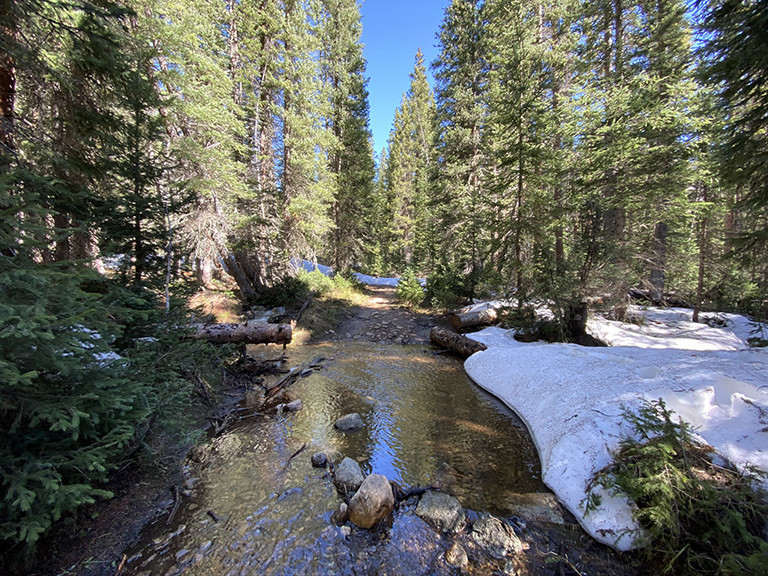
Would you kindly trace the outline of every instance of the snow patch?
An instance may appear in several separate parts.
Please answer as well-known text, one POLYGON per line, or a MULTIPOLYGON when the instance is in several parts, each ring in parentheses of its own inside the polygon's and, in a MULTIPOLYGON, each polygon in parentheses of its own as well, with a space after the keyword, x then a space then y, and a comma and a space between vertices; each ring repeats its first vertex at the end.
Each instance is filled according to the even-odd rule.
POLYGON ((625 498, 604 495, 600 507, 585 514, 586 486, 595 473, 609 464, 622 436, 631 432, 623 421, 622 407, 638 409, 645 400, 661 399, 682 418, 695 427, 695 434, 740 468, 755 467, 768 471, 768 355, 764 349, 749 350, 743 336, 754 328, 747 319, 728 314, 723 328, 691 323, 689 309, 651 309, 639 311, 645 316, 642 325, 627 324, 600 319, 590 320, 591 333, 615 346, 610 348, 586 348, 568 344, 523 344, 514 340, 513 332, 492 327, 468 336, 486 344, 489 350, 472 355, 464 364, 468 375, 478 384, 504 401, 526 423, 540 455, 544 481, 590 534, 598 540, 623 551, 635 546, 641 534, 632 517, 632 506, 625 498))

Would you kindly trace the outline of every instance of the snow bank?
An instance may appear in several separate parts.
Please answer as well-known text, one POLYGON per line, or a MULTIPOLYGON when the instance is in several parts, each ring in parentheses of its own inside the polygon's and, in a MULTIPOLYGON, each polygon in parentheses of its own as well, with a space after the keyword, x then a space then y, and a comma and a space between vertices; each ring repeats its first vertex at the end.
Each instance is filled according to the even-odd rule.
POLYGON ((722 455, 741 467, 754 466, 768 471, 768 350, 749 350, 740 334, 748 335, 746 319, 731 318, 725 329, 690 323, 690 310, 648 310, 641 326, 598 320, 590 322, 592 332, 616 346, 609 348, 586 348, 568 344, 522 344, 513 340, 511 332, 492 327, 469 336, 488 345, 490 349, 472 356, 465 363, 466 371, 475 382, 504 401, 524 420, 539 451, 544 481, 594 538, 622 551, 632 548, 638 533, 627 499, 604 495, 601 506, 586 516, 584 506, 586 485, 595 472, 608 465, 622 435, 631 433, 622 419, 622 406, 639 407, 643 400, 665 399, 667 406, 696 428, 696 433, 722 455))

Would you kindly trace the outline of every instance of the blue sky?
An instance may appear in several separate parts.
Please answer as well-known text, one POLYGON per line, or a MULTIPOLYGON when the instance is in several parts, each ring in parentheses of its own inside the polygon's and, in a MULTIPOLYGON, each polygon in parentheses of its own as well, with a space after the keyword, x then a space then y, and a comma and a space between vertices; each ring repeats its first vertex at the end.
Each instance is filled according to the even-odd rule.
MULTIPOLYGON (((416 53, 419 46, 424 54, 427 67, 437 56, 436 35, 446 7, 450 4, 450 0, 364 0, 361 9, 363 30, 362 41, 365 45, 364 54, 367 60, 367 74, 369 78, 370 126, 373 133, 375 151, 379 153, 386 144, 396 108, 400 105, 403 95, 408 89, 410 81, 409 74, 413 69, 416 53)), ((430 83, 432 78, 429 72, 430 83)))

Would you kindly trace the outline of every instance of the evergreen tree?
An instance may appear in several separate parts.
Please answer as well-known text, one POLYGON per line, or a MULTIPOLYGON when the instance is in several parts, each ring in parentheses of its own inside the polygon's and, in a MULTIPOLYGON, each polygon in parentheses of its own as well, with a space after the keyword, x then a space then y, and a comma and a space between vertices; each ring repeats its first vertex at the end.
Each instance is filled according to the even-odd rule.
POLYGON ((319 63, 319 54, 321 47, 319 24, 322 7, 320 1, 301 2, 294 0, 284 2, 285 18, 285 29, 283 40, 285 47, 285 59, 282 95, 282 119, 283 127, 281 168, 282 172, 281 188, 284 206, 283 231, 284 254, 314 259, 324 252, 324 241, 332 227, 330 210, 333 198, 333 179, 329 170, 326 153, 333 145, 333 134, 327 129, 325 121, 330 115, 329 88, 323 85, 319 63))
POLYGON ((138 107, 129 105, 145 93, 130 94, 137 69, 126 55, 132 53, 126 12, 112 3, 54 2, 13 3, 5 15, 2 42, 17 81, 4 80, 4 89, 14 89, 3 101, 7 107, 2 142, 12 154, 4 156, 0 192, 0 382, 0 482, 4 496, 0 504, 0 540, 32 544, 52 523, 81 505, 110 494, 99 486, 142 436, 153 413, 180 385, 179 368, 172 356, 179 339, 155 340, 141 353, 134 336, 160 336, 150 320, 157 303, 139 291, 128 293, 96 272, 64 247, 77 217, 81 222, 80 230, 88 232, 104 225, 102 206, 123 207, 129 190, 110 198, 104 191, 120 178, 130 182, 128 166, 137 167, 135 148, 119 150, 116 144, 135 135, 122 133, 138 107), (63 220, 58 210, 66 198, 77 198, 63 220), (57 50, 58 58, 52 58, 48 50, 57 50), (65 173, 72 181, 59 181, 65 173))
POLYGON ((434 98, 428 83, 422 54, 420 49, 417 55, 409 89, 395 115, 394 125, 388 144, 386 192, 389 209, 388 218, 390 225, 388 232, 387 262, 391 270, 401 270, 414 265, 417 270, 426 271, 434 255, 430 234, 432 217, 430 207, 431 177, 435 160, 434 148, 436 131, 434 98))
POLYGON ((659 293, 663 288, 667 231, 671 222, 677 229, 690 180, 689 161, 691 151, 686 139, 690 133, 688 103, 694 90, 690 77, 690 33, 685 17, 683 4, 679 2, 630 4, 610 0, 591 5, 581 18, 580 64, 577 77, 583 130, 575 153, 581 169, 581 189, 585 218, 583 229, 589 232, 583 243, 582 284, 587 287, 596 268, 601 267, 600 283, 622 301, 629 284, 637 282, 653 268, 653 285, 659 293))
POLYGON ((487 94, 487 63, 484 41, 484 29, 478 0, 454 0, 447 9, 438 36, 441 54, 433 64, 436 84, 435 95, 439 130, 437 151, 438 167, 435 196, 432 204, 443 235, 439 252, 445 260, 441 265, 447 273, 456 272, 464 277, 464 290, 469 297, 473 296, 479 281, 483 265, 484 248, 483 223, 488 221, 482 194, 483 166, 486 162, 483 156, 482 142, 487 94))
POLYGON ((764 1, 726 0, 701 1, 704 11, 701 20, 706 43, 703 49, 704 63, 701 76, 717 93, 727 118, 721 140, 719 158, 719 177, 732 194, 734 205, 728 216, 729 246, 741 253, 743 266, 748 270, 753 284, 764 288, 751 296, 764 299, 768 282, 768 268, 764 256, 768 240, 768 148, 765 135, 768 130, 768 92, 765 86, 768 63, 765 47, 768 40, 768 11, 764 1))
POLYGON ((554 103, 558 70, 554 60, 558 46, 554 44, 550 6, 535 2, 528 3, 517 0, 492 0, 483 5, 487 21, 489 52, 489 116, 485 136, 489 160, 488 190, 491 194, 493 221, 492 230, 495 267, 502 275, 505 285, 513 287, 521 305, 530 294, 537 274, 536 261, 551 245, 550 233, 554 216, 552 191, 560 179, 554 143, 559 132, 554 103))
POLYGON ((328 151, 330 171, 334 179, 334 196, 332 208, 333 229, 330 240, 332 262, 337 270, 343 270, 356 263, 361 256, 366 232, 363 228, 366 213, 371 209, 373 198, 374 165, 370 131, 368 127, 369 109, 365 73, 365 61, 362 53, 360 13, 356 0, 323 0, 325 10, 322 34, 321 60, 323 79, 330 92, 331 111, 326 123, 335 139, 328 151))

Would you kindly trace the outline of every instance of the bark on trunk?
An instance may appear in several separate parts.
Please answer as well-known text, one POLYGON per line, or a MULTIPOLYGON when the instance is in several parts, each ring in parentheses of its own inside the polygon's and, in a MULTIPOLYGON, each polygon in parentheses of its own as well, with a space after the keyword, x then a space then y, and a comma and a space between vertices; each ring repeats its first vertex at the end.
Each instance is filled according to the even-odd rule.
POLYGON ((653 265, 650 275, 650 281, 651 285, 650 296, 654 303, 658 304, 662 304, 664 299, 664 292, 666 261, 668 226, 663 222, 659 222, 655 225, 653 241, 654 246, 653 265))
POLYGON ((204 339, 216 344, 232 343, 241 344, 260 344, 264 343, 289 344, 292 339, 292 326, 288 324, 263 324, 259 323, 233 324, 221 323, 223 324, 193 324, 191 337, 197 339, 204 339))
POLYGON ((434 327, 430 333, 430 340, 432 343, 452 351, 463 358, 467 358, 476 352, 486 350, 487 347, 483 344, 470 339, 450 330, 434 327))
POLYGON ((498 320, 497 310, 489 308, 489 309, 480 310, 462 313, 451 314, 449 318, 452 327, 456 330, 479 326, 485 326, 493 324, 498 320))

